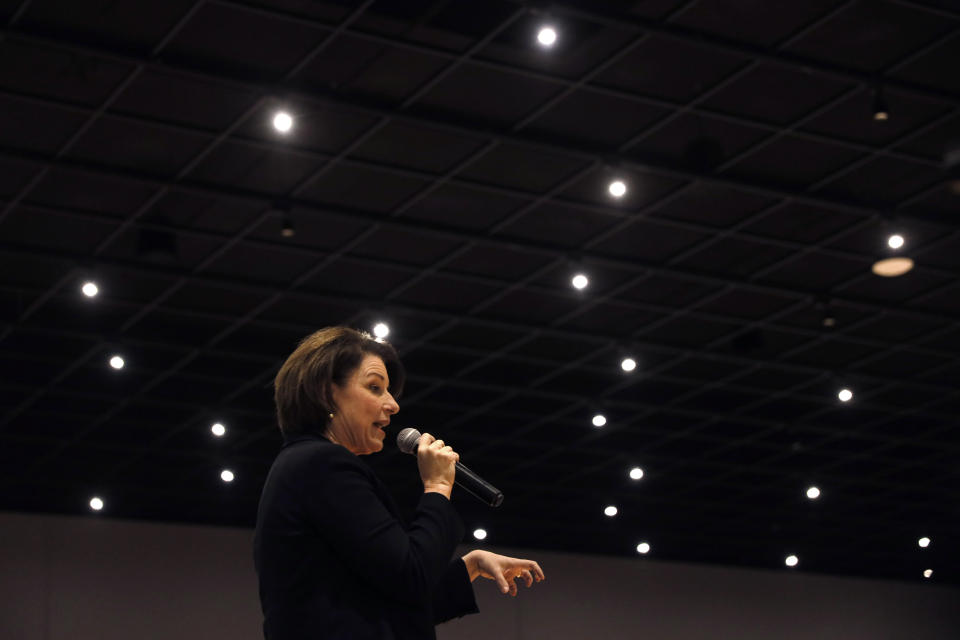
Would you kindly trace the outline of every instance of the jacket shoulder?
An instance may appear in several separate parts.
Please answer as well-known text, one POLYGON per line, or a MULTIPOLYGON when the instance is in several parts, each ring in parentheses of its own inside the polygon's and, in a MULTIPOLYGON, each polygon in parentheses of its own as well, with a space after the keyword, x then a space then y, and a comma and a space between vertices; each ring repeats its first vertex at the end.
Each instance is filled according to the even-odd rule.
POLYGON ((322 439, 310 439, 292 443, 283 448, 274 461, 272 472, 276 476, 290 479, 298 482, 319 477, 336 478, 344 482, 349 478, 358 479, 362 477, 369 483, 377 484, 373 470, 347 449, 341 446, 322 439))
POLYGON ((285 446, 277 456, 277 462, 286 465, 297 466, 303 464, 326 466, 340 466, 345 465, 366 468, 357 457, 344 447, 322 439, 310 439, 295 442, 285 446))

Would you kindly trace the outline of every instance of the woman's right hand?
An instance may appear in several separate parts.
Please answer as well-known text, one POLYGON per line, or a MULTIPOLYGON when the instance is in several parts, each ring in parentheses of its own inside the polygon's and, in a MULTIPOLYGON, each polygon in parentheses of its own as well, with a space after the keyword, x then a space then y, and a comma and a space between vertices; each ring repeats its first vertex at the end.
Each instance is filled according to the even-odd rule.
POLYGON ((418 466, 425 492, 436 492, 441 493, 449 499, 452 491, 456 469, 455 464, 459 459, 459 455, 449 446, 445 445, 442 440, 436 440, 430 433, 423 433, 419 439, 417 453, 418 466))

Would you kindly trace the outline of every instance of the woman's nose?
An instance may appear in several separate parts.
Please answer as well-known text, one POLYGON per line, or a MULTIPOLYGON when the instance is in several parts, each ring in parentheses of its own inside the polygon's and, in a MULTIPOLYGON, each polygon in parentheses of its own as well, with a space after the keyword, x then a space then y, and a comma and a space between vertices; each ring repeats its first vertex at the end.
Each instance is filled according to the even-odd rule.
POLYGON ((385 405, 385 412, 389 414, 395 414, 399 412, 399 406, 393 396, 388 392, 388 396, 387 401, 385 405))

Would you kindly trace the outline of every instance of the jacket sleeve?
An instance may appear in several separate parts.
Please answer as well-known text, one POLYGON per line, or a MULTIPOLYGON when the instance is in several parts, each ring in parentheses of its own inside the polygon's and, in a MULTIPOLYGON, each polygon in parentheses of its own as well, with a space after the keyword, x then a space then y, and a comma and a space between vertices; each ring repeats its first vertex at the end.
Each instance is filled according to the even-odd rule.
POLYGON ((455 558, 448 566, 434 592, 433 597, 434 623, 438 624, 454 618, 479 612, 471 582, 464 561, 460 558, 455 558))
POLYGON ((370 470, 346 450, 324 448, 309 448, 297 462, 293 477, 303 501, 305 519, 330 546, 343 563, 377 590, 392 599, 417 604, 429 601, 463 535, 463 526, 451 502, 439 493, 423 493, 410 527, 407 531, 383 503, 375 488, 370 470))

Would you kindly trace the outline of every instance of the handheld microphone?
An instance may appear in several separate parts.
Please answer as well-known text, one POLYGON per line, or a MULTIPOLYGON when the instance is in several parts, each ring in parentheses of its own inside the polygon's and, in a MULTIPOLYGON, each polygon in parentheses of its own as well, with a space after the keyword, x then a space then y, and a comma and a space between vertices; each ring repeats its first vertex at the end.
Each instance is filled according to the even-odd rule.
MULTIPOLYGON (((497 507, 503 502, 503 493, 480 477, 467 467, 458 461, 456 465, 455 483, 471 494, 490 506, 497 507)), ((405 428, 398 433, 397 440, 398 448, 405 453, 416 455, 418 444, 421 434, 418 430, 411 428, 405 428)))

